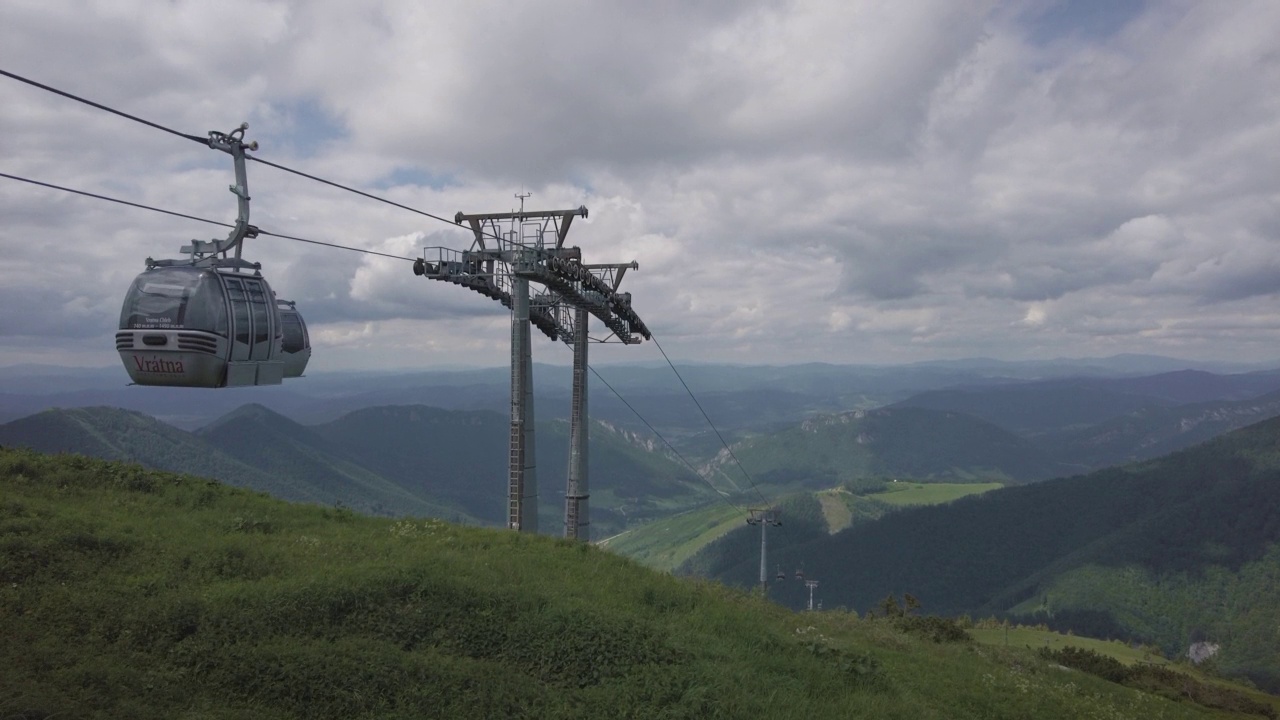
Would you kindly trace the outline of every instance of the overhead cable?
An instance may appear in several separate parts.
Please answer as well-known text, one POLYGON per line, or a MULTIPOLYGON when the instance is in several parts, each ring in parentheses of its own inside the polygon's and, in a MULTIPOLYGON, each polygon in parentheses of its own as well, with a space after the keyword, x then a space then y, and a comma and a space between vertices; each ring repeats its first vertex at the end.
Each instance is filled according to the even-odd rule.
POLYGON ((0 172, 0 177, 6 178, 26 183, 111 202, 196 221, 231 228, 233 224, 208 219, 168 210, 158 208, 120 199, 57 185, 32 179, 0 172))
POLYGON ((208 138, 181 132, 87 99, 49 86, 5 70, 0 69, 0 74, 38 88, 96 108, 134 121, 171 134, 206 145, 208 144, 208 138))
MULTIPOLYGON (((232 224, 200 217, 112 197, 0 172, 0 177, 75 194, 141 209, 209 224, 230 228, 236 227, 232 224)), ((258 229, 258 235, 268 236, 295 241, 412 262, 416 259, 365 249, 314 240, 258 229)))
POLYGON ((768 501, 756 485, 750 474, 746 470, 707 413, 666 353, 654 335, 650 337, 682 385, 720 441, 722 445, 747 480, 753 490, 765 505, 768 505, 768 501))
POLYGON ((717 488, 705 477, 655 428, 611 385, 602 377, 596 369, 588 364, 588 369, 644 424, 658 439, 698 477, 704 481, 722 501, 731 506, 745 517, 749 515, 745 510, 729 500, 722 491, 717 488))
MULTIPOLYGON (((0 74, 41 89, 171 134, 209 146, 209 138, 182 132, 53 87, 2 69, 0 74)), ((455 221, 363 191, 295 169, 254 156, 245 156, 250 160, 290 173, 405 210, 457 227, 464 227, 455 221)), ((481 231, 481 234, 500 241, 500 237, 481 231)))
MULTIPOLYGON (((324 184, 340 189, 399 208, 443 222, 458 227, 462 227, 458 223, 440 216, 424 211, 363 191, 301 171, 291 168, 254 156, 246 156, 247 159, 324 184)), ((501 239, 496 236, 491 236, 497 239, 501 239)))

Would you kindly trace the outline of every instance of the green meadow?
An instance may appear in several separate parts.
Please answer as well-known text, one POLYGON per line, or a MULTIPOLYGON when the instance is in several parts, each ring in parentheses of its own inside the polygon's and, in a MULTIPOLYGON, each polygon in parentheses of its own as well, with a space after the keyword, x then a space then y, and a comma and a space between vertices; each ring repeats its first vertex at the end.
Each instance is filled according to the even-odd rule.
POLYGON ((963 638, 941 642, 929 624, 832 612, 799 614, 720 585, 676 578, 589 545, 428 520, 375 518, 329 507, 290 504, 215 482, 78 457, 0 450, 0 655, 0 717, 9 718, 678 718, 1087 718, 1208 718, 1240 715, 1111 683, 1085 673, 1065 673, 1027 647, 982 645, 963 638))
POLYGON ((980 494, 1004 487, 1002 483, 993 482, 983 483, 922 483, 906 481, 886 483, 885 490, 867 495, 867 497, 897 506, 922 505, 932 505, 950 502, 969 495, 980 494))

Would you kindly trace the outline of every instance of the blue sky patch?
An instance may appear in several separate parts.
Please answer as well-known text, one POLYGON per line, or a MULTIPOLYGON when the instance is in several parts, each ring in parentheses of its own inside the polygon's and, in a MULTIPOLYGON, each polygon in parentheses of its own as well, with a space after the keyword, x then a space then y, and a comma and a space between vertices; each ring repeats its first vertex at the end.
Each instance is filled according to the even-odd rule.
POLYGON ((1059 40, 1072 38, 1095 42, 1107 40, 1144 11, 1147 5, 1146 0, 1057 0, 1038 12, 1028 13, 1027 20, 1030 39, 1040 45, 1046 45, 1059 40))
POLYGON ((458 185, 456 178, 448 174, 436 175, 420 168, 403 166, 395 168, 391 173, 379 178, 372 186, 379 189, 386 189, 399 186, 412 185, 440 190, 450 186, 458 185))
POLYGON ((250 121, 251 129, 248 137, 259 140, 265 151, 269 148, 278 153, 282 152, 299 157, 311 157, 317 155, 323 147, 345 138, 348 132, 341 120, 325 110, 312 98, 275 104, 266 118, 259 116, 257 122, 250 121))

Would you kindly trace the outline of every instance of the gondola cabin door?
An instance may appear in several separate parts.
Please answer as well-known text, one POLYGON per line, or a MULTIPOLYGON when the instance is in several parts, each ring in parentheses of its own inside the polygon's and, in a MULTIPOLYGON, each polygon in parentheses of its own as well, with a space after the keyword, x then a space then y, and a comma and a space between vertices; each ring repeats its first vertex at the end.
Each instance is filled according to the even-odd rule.
POLYGON ((251 385, 280 384, 284 376, 284 364, 281 358, 281 330, 278 311, 270 290, 263 279, 225 274, 220 274, 225 286, 232 313, 233 332, 226 376, 226 387, 251 385))

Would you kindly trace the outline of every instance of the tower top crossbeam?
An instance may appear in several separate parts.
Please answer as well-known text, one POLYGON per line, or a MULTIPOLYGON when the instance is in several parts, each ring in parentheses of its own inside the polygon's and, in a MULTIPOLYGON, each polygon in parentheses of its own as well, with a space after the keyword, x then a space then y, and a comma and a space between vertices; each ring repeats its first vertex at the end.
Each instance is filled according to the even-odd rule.
POLYGON ((649 330, 631 307, 631 295, 618 289, 627 269, 638 269, 638 263, 583 264, 581 248, 564 246, 565 236, 574 218, 588 216, 586 207, 569 210, 531 211, 455 215, 456 222, 470 226, 474 240, 467 251, 441 247, 425 247, 423 259, 415 263, 415 273, 429 278, 460 284, 511 307, 512 280, 518 277, 544 286, 545 291, 531 298, 530 321, 552 340, 572 338, 574 308, 583 308, 607 326, 609 334, 594 339, 599 342, 617 341, 631 345, 652 337, 649 330))

